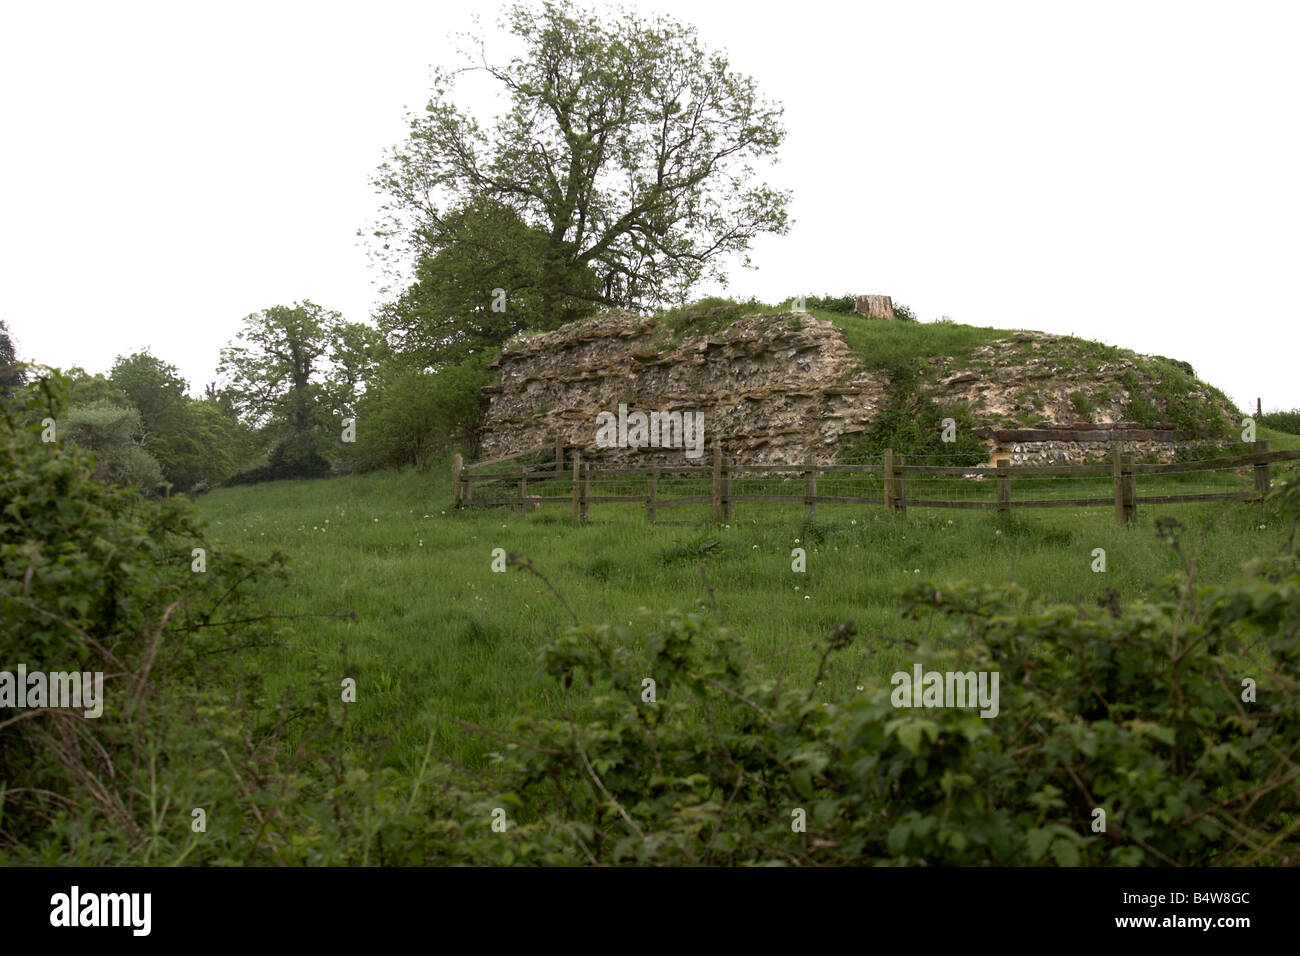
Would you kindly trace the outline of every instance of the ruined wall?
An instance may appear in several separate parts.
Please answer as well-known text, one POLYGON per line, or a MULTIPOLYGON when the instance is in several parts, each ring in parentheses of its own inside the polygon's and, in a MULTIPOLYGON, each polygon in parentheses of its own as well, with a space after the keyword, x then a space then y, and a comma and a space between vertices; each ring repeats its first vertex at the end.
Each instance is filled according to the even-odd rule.
POLYGON ((702 411, 707 446, 719 437, 731 458, 756 463, 804 462, 810 454, 823 464, 833 460, 840 437, 867 430, 888 385, 874 372, 855 372, 860 363, 837 328, 810 315, 751 316, 716 333, 689 337, 669 348, 665 331, 652 320, 621 312, 575 322, 562 329, 536 335, 505 350, 497 362, 501 382, 485 390, 490 401, 480 442, 483 457, 494 457, 546 442, 558 432, 568 443, 582 447, 586 456, 605 460, 682 462, 683 451, 662 449, 629 450, 596 448, 597 413, 616 412, 622 402, 632 411, 702 411))
MULTIPOLYGON (((484 390, 490 403, 481 433, 481 457, 497 457, 551 441, 557 433, 591 458, 619 461, 682 462, 683 450, 597 448, 598 415, 626 404, 629 410, 703 413, 706 446, 720 439, 729 458, 754 463, 832 462, 841 446, 869 429, 890 396, 886 373, 870 368, 848 345, 840 329, 807 313, 746 316, 718 331, 674 336, 658 320, 614 312, 511 343, 496 363, 500 383, 484 390)), ((926 361, 918 393, 948 409, 962 402, 969 408, 992 459, 1007 457, 1018 463, 1084 463, 1106 459, 1115 440, 1142 458, 1172 461, 1191 436, 1175 434, 1169 422, 1148 428, 1122 420, 1134 397, 1151 398, 1156 386, 1144 357, 1126 352, 1088 363, 1071 352, 1081 340, 1036 332, 1006 332, 1000 340, 971 349, 968 354, 932 356, 926 361)))
POLYGON ((1178 451, 1195 443, 1187 440, 1179 440, 1173 429, 1149 429, 1130 423, 1110 424, 1080 424, 1050 428, 1009 429, 979 428, 974 433, 991 445, 990 464, 1004 458, 1016 465, 1048 464, 1089 464, 1108 461, 1117 445, 1123 453, 1135 455, 1138 460, 1155 459, 1164 462, 1176 460, 1178 451))

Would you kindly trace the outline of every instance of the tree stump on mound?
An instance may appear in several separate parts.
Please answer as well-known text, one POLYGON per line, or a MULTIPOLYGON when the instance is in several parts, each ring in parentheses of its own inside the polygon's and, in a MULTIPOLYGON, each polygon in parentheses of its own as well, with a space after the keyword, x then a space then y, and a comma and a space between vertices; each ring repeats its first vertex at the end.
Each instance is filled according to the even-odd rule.
POLYGON ((895 318, 891 297, 883 295, 859 295, 855 297, 854 312, 869 318, 890 319, 895 318))

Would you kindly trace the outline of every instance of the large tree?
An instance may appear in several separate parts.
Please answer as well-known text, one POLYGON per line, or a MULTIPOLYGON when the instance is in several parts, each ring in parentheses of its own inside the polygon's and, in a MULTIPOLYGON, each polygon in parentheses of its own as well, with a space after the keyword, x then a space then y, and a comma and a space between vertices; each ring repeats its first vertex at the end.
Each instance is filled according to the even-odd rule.
POLYGON ((526 288, 536 295, 535 326, 553 327, 572 315, 574 303, 641 308, 680 298, 705 277, 724 278, 723 265, 734 254, 747 266, 750 240, 764 232, 785 233, 789 195, 757 181, 753 162, 773 157, 784 136, 778 107, 759 100, 753 79, 731 70, 725 55, 701 48, 695 29, 659 16, 646 20, 624 10, 609 20, 560 0, 510 8, 502 25, 525 42, 525 54, 491 65, 479 36, 475 61, 461 69, 436 71, 434 93, 423 114, 412 117, 409 137, 381 168, 375 184, 388 196, 384 220, 375 231, 390 258, 443 258, 461 246, 480 249, 484 210, 508 209, 538 241, 489 243, 488 255, 500 253, 499 286, 512 295, 526 288), (507 111, 487 130, 450 100, 455 82, 466 72, 487 76, 509 103, 507 111))
POLYGON ((259 430, 274 460, 287 462, 291 473, 299 462, 309 471, 320 471, 322 452, 335 451, 342 417, 352 414, 378 345, 376 331, 358 323, 348 323, 338 314, 305 300, 290 306, 275 306, 247 316, 235 341, 222 350, 218 373, 225 378, 224 400, 246 426, 259 430))
POLYGON ((196 400, 186 394, 188 386, 176 367, 143 350, 128 356, 118 356, 110 375, 110 381, 121 389, 138 410, 144 431, 143 445, 158 461, 166 478, 179 490, 189 491, 203 482, 213 486, 234 475, 250 457, 250 433, 240 425, 233 412, 212 399, 196 400))
MULTIPOLYGON (((548 240, 546 230, 528 226, 511 207, 482 196, 465 207, 449 211, 442 218, 448 233, 459 237, 416 262, 415 280, 396 300, 379 308, 378 321, 390 344, 412 364, 427 367, 458 363, 472 356, 479 356, 535 322, 544 307, 539 283, 548 240)), ((580 290, 551 305, 559 307, 561 321, 584 315, 598 290, 598 279, 592 269, 581 266, 564 288, 580 290)))

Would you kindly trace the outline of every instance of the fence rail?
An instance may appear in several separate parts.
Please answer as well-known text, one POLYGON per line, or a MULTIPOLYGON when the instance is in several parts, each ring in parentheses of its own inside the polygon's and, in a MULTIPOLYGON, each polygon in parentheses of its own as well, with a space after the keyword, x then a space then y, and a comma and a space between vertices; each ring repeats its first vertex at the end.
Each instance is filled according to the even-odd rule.
POLYGON ((731 520, 734 504, 800 503, 813 515, 819 504, 883 505, 888 512, 904 512, 907 507, 983 509, 1006 513, 1016 509, 1113 506, 1118 522, 1134 521, 1138 505, 1201 502, 1261 500, 1271 490, 1270 464, 1300 460, 1300 450, 1271 451, 1267 440, 1254 442, 1253 451, 1239 456, 1165 464, 1140 464, 1116 447, 1109 463, 1034 467, 999 461, 996 466, 907 465, 903 456, 886 449, 880 463, 822 465, 812 461, 792 464, 738 465, 725 458, 722 447, 715 443, 711 465, 608 465, 583 461, 580 449, 567 447, 559 440, 498 459, 468 464, 455 455, 452 470, 453 496, 457 508, 509 506, 524 514, 543 505, 567 504, 574 520, 587 520, 591 504, 642 503, 652 524, 662 508, 711 504, 715 520, 731 520), (1149 477, 1252 468, 1253 488, 1181 494, 1138 494, 1137 476, 1149 477), (935 497, 922 491, 930 484, 979 483, 987 480, 996 492, 991 499, 935 497), (1075 495, 1012 497, 1015 483, 1065 484, 1075 495), (787 495, 733 490, 733 481, 796 483, 787 495), (664 482, 681 479, 710 484, 710 494, 665 495, 664 482), (529 483, 537 484, 571 480, 569 495, 529 495, 529 483), (485 467, 499 467, 520 458, 554 451, 554 461, 497 471, 481 471, 485 467), (1110 478, 1108 494, 1088 494, 1076 485, 1089 478, 1110 478), (515 495, 488 497, 474 494, 476 488, 513 482, 515 495), (860 477, 873 487, 860 489, 844 485, 860 477), (644 491, 627 487, 638 479, 644 481, 644 491), (819 476, 828 479, 821 493, 818 489, 819 476), (865 494, 833 493, 854 490, 870 492, 865 494), (593 481, 610 487, 591 489, 593 481))

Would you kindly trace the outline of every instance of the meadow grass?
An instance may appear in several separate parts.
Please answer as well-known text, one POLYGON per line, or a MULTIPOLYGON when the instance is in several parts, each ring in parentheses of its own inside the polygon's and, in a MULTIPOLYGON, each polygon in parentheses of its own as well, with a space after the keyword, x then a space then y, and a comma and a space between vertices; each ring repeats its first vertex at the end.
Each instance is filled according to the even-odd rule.
MULTIPOLYGON (((624 624, 643 635, 667 609, 705 606, 741 635, 774 676, 807 682, 815 671, 824 635, 843 620, 856 621, 859 636, 850 650, 834 659, 818 695, 840 700, 910 664, 909 647, 929 634, 935 623, 900 616, 899 591, 916 582, 1020 585, 1034 598, 1053 603, 1096 603, 1112 588, 1125 600, 1140 597, 1179 566, 1179 558, 1153 531, 1156 516, 1173 515, 1186 526, 1185 549, 1197 555, 1197 577, 1206 584, 1227 581, 1251 557, 1279 550, 1290 531, 1270 504, 1224 503, 1141 507, 1135 524, 1121 527, 1108 507, 1017 511, 1008 523, 987 512, 910 508, 905 515, 887 515, 880 506, 822 505, 811 519, 800 504, 737 504, 731 522, 714 523, 708 505, 666 509, 652 526, 639 505, 592 505, 590 523, 573 524, 566 504, 549 504, 525 516, 502 508, 455 511, 445 468, 424 475, 411 469, 310 481, 291 481, 217 490, 199 500, 214 545, 262 555, 279 547, 290 557, 291 581, 257 584, 279 615, 324 615, 355 611, 355 618, 305 617, 294 620, 286 644, 241 651, 272 693, 306 689, 318 661, 327 673, 355 676, 359 696, 348 712, 353 727, 384 741, 389 761, 409 769, 418 765, 430 740, 437 754, 466 767, 482 768, 494 743, 474 727, 498 731, 525 705, 556 714, 564 701, 559 687, 538 664, 538 650, 573 619, 541 580, 519 570, 491 571, 493 548, 526 556, 560 592, 582 624, 624 624), (807 572, 793 573, 791 550, 807 551, 807 572), (1092 572, 1094 548, 1106 549, 1106 573, 1092 572)), ((1149 482, 1139 493, 1157 493, 1149 482)))

